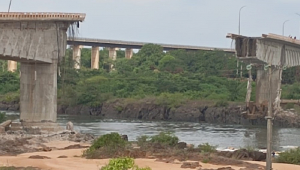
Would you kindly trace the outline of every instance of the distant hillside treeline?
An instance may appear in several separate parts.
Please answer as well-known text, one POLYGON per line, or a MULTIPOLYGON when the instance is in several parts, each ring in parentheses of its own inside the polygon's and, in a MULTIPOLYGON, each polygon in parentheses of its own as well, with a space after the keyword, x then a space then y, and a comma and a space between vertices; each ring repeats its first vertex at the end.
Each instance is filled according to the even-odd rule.
MULTIPOLYGON (((90 70, 90 64, 91 49, 82 49, 81 64, 81 70, 73 70, 72 50, 68 49, 66 56, 60 64, 60 70, 61 74, 58 78, 58 100, 60 104, 69 105, 81 105, 79 104, 94 106, 115 98, 123 98, 140 99, 150 97, 155 97, 158 101, 165 102, 168 100, 174 101, 181 100, 210 100, 243 101, 245 100, 248 72, 243 64, 243 79, 237 78, 236 71, 236 60, 233 54, 225 53, 221 51, 195 51, 175 50, 164 53, 162 47, 152 44, 147 44, 137 53, 133 55, 132 59, 128 59, 124 58, 124 51, 117 51, 118 58, 115 62, 108 58, 108 50, 104 49, 100 51, 100 70, 90 70), (115 70, 109 71, 110 64, 114 65, 115 70)), ((0 61, 0 100, 9 101, 17 101, 19 96, 19 72, 11 73, 6 71, 6 61, 0 61)), ((283 72, 283 98, 296 99, 300 99, 300 87, 298 83, 297 68, 289 68, 283 72)), ((253 83, 252 101, 255 97, 255 83, 253 83)), ((255 80, 255 68, 252 73, 255 80)))

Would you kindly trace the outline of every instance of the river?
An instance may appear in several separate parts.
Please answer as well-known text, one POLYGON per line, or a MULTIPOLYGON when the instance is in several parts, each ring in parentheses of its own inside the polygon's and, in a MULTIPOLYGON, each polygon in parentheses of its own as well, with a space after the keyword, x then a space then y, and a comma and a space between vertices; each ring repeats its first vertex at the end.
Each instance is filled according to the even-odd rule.
MULTIPOLYGON (((96 135, 102 135, 107 133, 116 132, 128 135, 129 140, 136 140, 137 137, 144 135, 155 135, 161 132, 173 132, 179 139, 181 141, 192 144, 197 145, 204 143, 208 143, 216 146, 220 149, 224 149, 228 147, 241 148, 256 148, 261 149, 266 147, 266 140, 267 134, 266 127, 258 126, 227 125, 201 123, 179 122, 169 122, 129 120, 113 120, 103 119, 93 116, 79 116, 59 115, 57 121, 60 125, 65 126, 68 121, 72 121, 75 127, 75 130, 84 133, 88 133, 96 135)), ((285 150, 294 146, 300 146, 300 129, 294 128, 275 128, 273 130, 273 149, 279 151, 285 150)), ((7 115, 18 115, 18 113, 8 112, 7 115)))

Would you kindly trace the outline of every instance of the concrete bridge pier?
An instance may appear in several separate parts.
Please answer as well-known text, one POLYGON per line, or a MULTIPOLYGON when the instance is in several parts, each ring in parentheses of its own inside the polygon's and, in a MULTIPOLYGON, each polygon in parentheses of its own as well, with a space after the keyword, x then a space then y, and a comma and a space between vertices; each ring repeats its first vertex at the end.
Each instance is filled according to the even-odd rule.
POLYGON ((117 54, 116 50, 118 50, 118 48, 108 48, 109 50, 109 58, 113 60, 116 60, 117 56, 117 54))
POLYGON ((93 46, 91 50, 91 69, 99 69, 99 47, 93 46))
MULTIPOLYGON (((269 100, 269 90, 268 92, 269 86, 269 74, 268 70, 264 70, 263 66, 258 66, 260 67, 257 67, 256 89, 256 102, 257 104, 261 104, 264 102, 268 102, 269 100)), ((272 66, 271 81, 271 95, 272 103, 274 102, 276 97, 277 97, 277 93, 278 89, 281 85, 280 74, 280 70, 275 68, 276 67, 272 66)))
POLYGON ((73 48, 73 54, 74 68, 76 69, 80 69, 81 54, 81 52, 82 46, 80 45, 74 45, 73 48))
MULTIPOLYGON (((20 122, 24 125, 25 122, 29 123, 56 122, 57 116, 57 72, 58 62, 60 62, 65 55, 67 43, 67 36, 66 32, 70 25, 84 20, 86 14, 44 13, 4 13, 0 13, 0 59, 9 60, 20 62, 20 69, 21 73, 20 82, 20 122)), ((10 65, 16 66, 16 62, 9 61, 10 65)))
POLYGON ((33 122, 48 121, 55 122, 57 118, 57 113, 56 115, 57 109, 57 60, 53 59, 51 64, 21 63, 20 96, 20 120, 27 122, 33 122))
POLYGON ((15 72, 17 69, 17 62, 16 61, 8 60, 7 65, 8 63, 7 70, 11 72, 15 72))
POLYGON ((125 53, 125 58, 130 59, 131 59, 133 54, 133 50, 129 48, 126 48, 125 53))

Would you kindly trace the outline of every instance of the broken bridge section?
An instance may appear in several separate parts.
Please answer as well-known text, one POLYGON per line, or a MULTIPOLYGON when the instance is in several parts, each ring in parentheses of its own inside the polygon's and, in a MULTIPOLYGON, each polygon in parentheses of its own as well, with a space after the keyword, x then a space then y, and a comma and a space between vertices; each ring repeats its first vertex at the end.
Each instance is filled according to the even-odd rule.
MULTIPOLYGON (((250 107, 250 111, 253 114, 258 111, 261 114, 265 114, 267 109, 266 110, 269 100, 269 72, 267 71, 270 66, 272 68, 271 77, 271 96, 273 107, 273 109, 280 107, 281 85, 281 80, 282 70, 284 70, 288 67, 299 66, 300 64, 300 41, 298 40, 287 37, 274 34, 264 34, 260 37, 249 37, 241 35, 233 34, 228 34, 227 37, 235 40, 235 47, 236 55, 237 59, 243 62, 248 64, 248 68, 251 74, 251 67, 254 66, 257 68, 256 89, 256 99, 255 103, 250 103, 249 90, 247 93, 246 102, 248 107, 250 107), (255 109, 251 109, 253 107, 255 109)), ((249 77, 249 81, 253 78, 249 77)), ((251 87, 250 92, 251 94, 251 87)))
POLYGON ((70 25, 76 23, 85 19, 85 14, 63 13, 36 13, 27 12, 23 13, 0 13, 0 59, 17 61, 21 63, 20 94, 20 120, 26 122, 37 122, 46 121, 55 122, 57 117, 57 64, 62 57, 64 57, 67 43, 67 36, 66 32, 70 25))

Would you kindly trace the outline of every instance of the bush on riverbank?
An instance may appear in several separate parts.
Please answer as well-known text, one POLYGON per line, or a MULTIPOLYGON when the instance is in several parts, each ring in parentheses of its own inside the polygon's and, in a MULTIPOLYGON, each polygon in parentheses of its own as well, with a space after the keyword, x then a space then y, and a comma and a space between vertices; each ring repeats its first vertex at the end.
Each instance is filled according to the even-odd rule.
POLYGON ((209 153, 216 152, 216 150, 217 146, 210 145, 209 143, 206 143, 198 145, 198 148, 202 151, 200 152, 209 153))
POLYGON ((150 170, 152 169, 148 167, 144 168, 140 168, 136 165, 135 164, 134 159, 130 158, 125 158, 127 157, 123 158, 111 159, 109 162, 109 164, 101 168, 100 170, 130 170, 128 169, 133 170, 150 170))
POLYGON ((5 112, 0 112, 0 123, 4 122, 5 120, 6 115, 5 112))
POLYGON ((87 157, 88 158, 97 158, 103 153, 105 153, 107 157, 114 157, 118 155, 123 152, 128 144, 128 142, 121 138, 121 136, 117 133, 109 133, 111 134, 106 134, 102 136, 95 140, 91 146, 85 151, 84 150, 83 156, 87 157))
POLYGON ((277 162, 282 163, 294 164, 298 164, 299 166, 300 162, 300 148, 296 148, 298 149, 291 149, 291 150, 280 153, 279 152, 279 156, 276 160, 277 162))
POLYGON ((151 137, 144 135, 137 138, 137 144, 141 147, 149 147, 147 146, 151 145, 159 144, 163 146, 173 147, 177 145, 179 140, 178 137, 173 134, 169 132, 160 132, 158 135, 150 136, 151 137))

